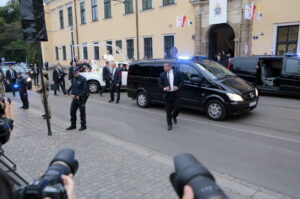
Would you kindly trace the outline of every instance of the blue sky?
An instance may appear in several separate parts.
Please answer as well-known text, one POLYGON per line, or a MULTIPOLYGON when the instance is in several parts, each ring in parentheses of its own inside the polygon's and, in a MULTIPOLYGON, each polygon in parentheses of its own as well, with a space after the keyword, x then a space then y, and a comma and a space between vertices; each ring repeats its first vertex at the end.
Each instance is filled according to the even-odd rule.
POLYGON ((0 6, 2 6, 7 5, 5 4, 9 1, 7 0, 0 0, 0 6))

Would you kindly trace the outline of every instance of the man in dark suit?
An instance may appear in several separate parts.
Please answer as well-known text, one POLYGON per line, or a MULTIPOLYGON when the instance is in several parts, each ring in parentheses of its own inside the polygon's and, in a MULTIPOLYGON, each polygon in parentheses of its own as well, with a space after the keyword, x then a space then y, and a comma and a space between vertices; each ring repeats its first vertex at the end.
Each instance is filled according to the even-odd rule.
POLYGON ((109 103, 114 102, 114 93, 117 92, 117 98, 116 102, 118 105, 120 98, 120 89, 122 82, 122 72, 120 68, 118 67, 117 66, 115 62, 113 62, 112 65, 112 76, 111 74, 112 79, 110 87, 110 98, 109 103))
POLYGON ((110 62, 108 61, 106 61, 106 65, 103 68, 102 74, 103 80, 105 83, 105 87, 102 87, 104 88, 100 90, 100 94, 102 97, 102 93, 106 90, 109 90, 110 88, 111 75, 110 70, 110 62))
POLYGON ((61 88, 64 94, 66 94, 64 86, 63 81, 65 75, 63 71, 60 69, 60 65, 58 64, 57 63, 56 68, 53 72, 53 79, 55 86, 54 91, 54 95, 57 95, 57 90, 59 90, 59 86, 61 88))
POLYGON ((6 79, 9 81, 10 87, 14 97, 15 97, 15 87, 14 87, 16 83, 17 78, 17 74, 15 70, 13 69, 13 65, 9 65, 9 69, 6 72, 6 79))
POLYGON ((173 121, 175 125, 176 123, 177 125, 177 117, 179 113, 180 109, 180 99, 179 92, 183 85, 183 81, 181 75, 181 73, 177 71, 173 71, 171 66, 169 65, 171 64, 166 63, 165 65, 164 63, 164 68, 165 72, 161 73, 159 82, 160 86, 163 91, 163 98, 165 101, 167 120, 168 127, 166 128, 170 131, 172 129, 173 121))
POLYGON ((70 92, 72 88, 71 87, 73 82, 74 74, 73 76, 73 71, 76 67, 77 69, 77 65, 75 61, 71 61, 70 64, 71 66, 69 68, 69 72, 68 77, 69 81, 70 79, 71 85, 67 91, 67 93, 71 93, 70 92))

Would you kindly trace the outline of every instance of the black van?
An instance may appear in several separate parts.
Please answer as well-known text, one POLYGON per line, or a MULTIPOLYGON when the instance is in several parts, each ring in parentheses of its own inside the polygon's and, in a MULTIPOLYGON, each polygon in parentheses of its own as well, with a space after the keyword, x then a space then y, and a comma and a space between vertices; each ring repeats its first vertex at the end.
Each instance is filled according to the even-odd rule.
POLYGON ((129 98, 136 99, 138 106, 143 108, 148 106, 152 103, 163 103, 162 95, 162 91, 159 86, 159 80, 160 74, 164 71, 163 66, 165 63, 169 63, 173 69, 181 72, 184 81, 184 85, 180 93, 182 105, 184 107, 205 111, 208 117, 213 120, 223 120, 226 116, 240 114, 252 110, 257 106, 258 100, 258 92, 256 88, 249 83, 243 80, 235 75, 218 63, 205 59, 191 58, 189 59, 185 58, 183 59, 169 59, 136 61, 130 64, 127 85, 127 93, 129 98))
POLYGON ((295 55, 288 55, 284 56, 260 56, 242 57, 238 57, 230 60, 230 63, 228 67, 232 72, 256 86, 260 92, 269 93, 285 94, 296 95, 300 96, 300 57, 295 55))

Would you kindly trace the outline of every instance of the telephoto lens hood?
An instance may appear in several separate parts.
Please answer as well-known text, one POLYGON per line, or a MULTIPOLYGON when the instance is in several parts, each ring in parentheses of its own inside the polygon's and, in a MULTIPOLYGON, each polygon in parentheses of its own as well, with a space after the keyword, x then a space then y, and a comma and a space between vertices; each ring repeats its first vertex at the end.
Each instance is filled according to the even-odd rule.
POLYGON ((0 119, 0 146, 5 144, 5 143, 9 141, 10 136, 11 132, 10 133, 11 129, 11 128, 9 124, 5 121, 0 119))
POLYGON ((214 178, 210 171, 203 166, 192 154, 185 153, 175 156, 174 158, 175 172, 170 175, 170 181, 180 199, 183 197, 183 191, 185 185, 190 185, 194 191, 195 199, 228 199, 228 198, 216 183, 214 178))
POLYGON ((58 162, 63 162, 68 165, 69 168, 71 173, 74 174, 77 172, 79 165, 78 161, 75 158, 75 151, 71 149, 64 149, 58 152, 50 163, 50 167, 53 163, 58 162))

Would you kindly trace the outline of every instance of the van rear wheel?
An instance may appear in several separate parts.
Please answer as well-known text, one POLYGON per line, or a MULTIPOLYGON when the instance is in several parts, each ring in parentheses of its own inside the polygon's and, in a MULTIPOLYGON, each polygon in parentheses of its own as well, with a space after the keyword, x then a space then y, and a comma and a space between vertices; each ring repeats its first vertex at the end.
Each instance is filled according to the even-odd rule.
POLYGON ((149 99, 147 95, 144 91, 141 91, 137 93, 136 100, 139 107, 144 108, 148 107, 149 105, 149 99))
POLYGON ((206 104, 206 108, 205 110, 207 115, 209 119, 217 121, 219 121, 223 120, 226 116, 226 109, 224 103, 219 100, 211 100, 206 104))

